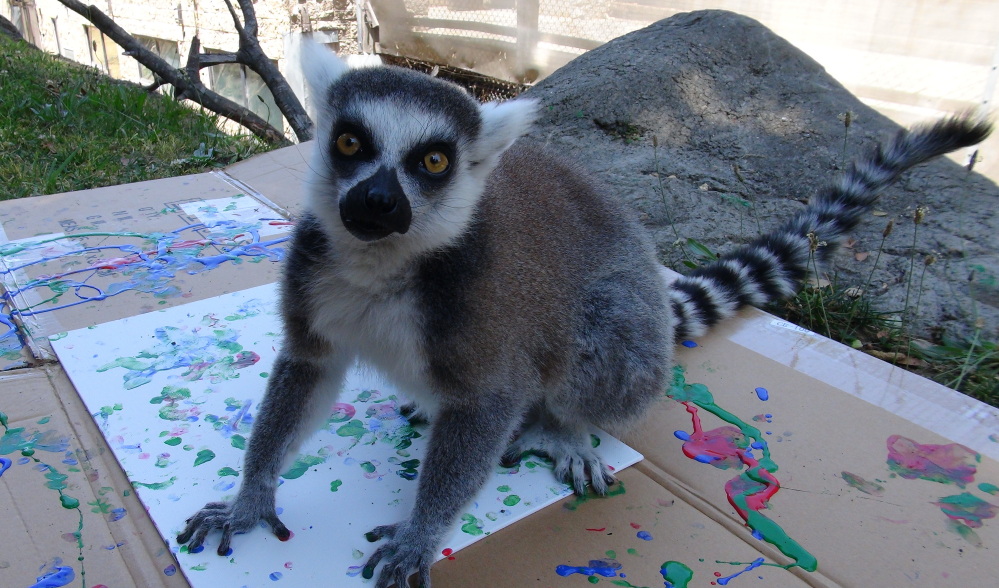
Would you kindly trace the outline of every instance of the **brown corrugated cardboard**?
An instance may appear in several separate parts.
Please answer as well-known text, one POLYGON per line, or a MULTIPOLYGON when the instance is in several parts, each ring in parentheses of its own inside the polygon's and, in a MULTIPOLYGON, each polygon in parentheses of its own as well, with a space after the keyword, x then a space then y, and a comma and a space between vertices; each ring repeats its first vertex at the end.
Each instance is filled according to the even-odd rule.
POLYGON ((51 583, 45 585, 178 587, 187 585, 181 574, 174 572, 174 559, 161 540, 90 417, 61 369, 56 364, 0 374, 0 408, 7 418, 0 444, 0 457, 10 460, 0 477, 0 508, 4 523, 0 541, 0 586, 26 586, 47 575, 51 583))
MULTIPOLYGON (((993 459, 999 447, 994 435, 999 429, 995 410, 929 381, 817 335, 791 328, 759 310, 749 310, 691 348, 681 347, 678 356, 687 384, 700 383, 713 393, 715 403, 759 429, 779 469, 774 473, 781 485, 764 514, 778 522, 789 536, 818 559, 820 573, 836 586, 967 586, 982 580, 982 571, 994 566, 994 546, 999 544, 999 524, 973 516, 961 523, 943 512, 947 501, 978 506, 987 518, 996 514, 994 485, 999 483, 999 464, 993 459), (923 447, 938 445, 957 451, 958 456, 937 457, 940 466, 948 461, 970 465, 965 477, 927 465, 906 469, 888 464, 891 439, 896 453, 910 440, 923 447), (762 402, 756 388, 765 388, 767 400, 762 402), (967 452, 953 444, 959 438, 967 452)), ((724 470, 683 457, 675 431, 691 432, 692 415, 679 402, 662 402, 626 440, 645 455, 646 463, 637 467, 673 490, 677 484, 705 503, 701 511, 714 520, 727 519, 738 527, 743 523, 726 499, 724 484, 740 470, 724 470)), ((705 431, 729 424, 699 409, 705 431)), ((719 558, 718 550, 705 548, 711 558, 719 558)), ((791 563, 788 557, 768 556, 779 562, 791 563)))
MULTIPOLYGON (((274 281, 278 271, 279 247, 266 244, 286 236, 290 227, 280 213, 247 195, 246 191, 220 174, 209 173, 5 202, 0 209, 0 268, 7 297, 17 308, 11 317, 20 327, 28 355, 38 360, 53 359, 46 336, 274 281), (198 211, 201 203, 225 203, 213 211, 198 211), (255 222, 254 216, 276 219, 263 223, 255 222), (261 224, 255 235, 245 228, 261 224), (129 263, 141 258, 142 264, 129 263)), ((17 359, 12 353, 7 362, 14 365, 17 359)))
MULTIPOLYGON (((674 560, 695 573, 690 585, 937 586, 990 585, 995 574, 994 551, 999 543, 998 492, 999 420, 996 410, 848 348, 788 326, 753 309, 678 352, 685 384, 704 384, 716 406, 759 434, 777 468, 773 475, 782 487, 759 513, 819 562, 817 572, 786 566, 795 560, 767 541, 756 539, 726 497, 725 484, 747 470, 733 457, 706 463, 684 456, 682 436, 693 433, 693 413, 698 414, 705 436, 758 460, 764 453, 722 426, 734 427, 700 405, 664 398, 648 417, 625 436, 627 441, 646 455, 646 461, 620 474, 623 490, 606 499, 567 500, 455 554, 434 567, 435 586, 580 586, 591 583, 624 586, 664 586, 663 563, 674 560), (891 454, 913 460, 909 465, 888 463, 891 454), (937 470, 932 469, 934 445, 939 448, 937 470)), ((0 536, 0 586, 26 586, 62 565, 74 567, 73 586, 185 586, 164 541, 158 537, 100 434, 60 367, 36 350, 37 368, 10 371, 0 377, 0 408, 9 418, 3 456, 12 463, 0 476, 5 531, 0 536), (16 440, 36 432, 49 436, 34 438, 35 454, 25 456, 16 440), (59 491, 80 502, 79 508, 63 508, 59 491)), ((182 201, 256 196, 261 206, 292 214, 302 209, 300 183, 308 166, 308 144, 257 157, 220 173, 0 203, 0 220, 9 241, 52 234, 111 233, 79 239, 86 248, 118 243, 124 233, 164 234, 196 221, 175 206, 182 201)), ((260 252, 173 277, 182 286, 165 297, 137 290, 24 318, 33 347, 44 350, 46 335, 274 281, 280 264, 260 252)), ((27 266, 19 270, 30 281, 68 270, 50 259, 47 267, 27 266)), ((128 278, 111 264, 90 278, 105 286, 128 278)), ((22 297, 20 309, 38 308, 38 301, 22 297)), ((697 458, 697 439, 686 448, 697 458)), ((122 255, 114 251, 91 262, 122 255)))

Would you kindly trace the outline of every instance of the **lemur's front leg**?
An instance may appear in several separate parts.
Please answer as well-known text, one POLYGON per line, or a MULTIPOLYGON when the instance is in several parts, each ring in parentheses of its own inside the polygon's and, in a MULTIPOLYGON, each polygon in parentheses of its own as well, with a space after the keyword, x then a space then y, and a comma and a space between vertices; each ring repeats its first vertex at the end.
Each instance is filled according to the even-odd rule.
POLYGON ((465 506, 481 488, 498 461, 520 419, 517 409, 509 399, 496 396, 475 398, 471 392, 460 406, 445 406, 433 420, 427 456, 420 472, 416 504, 408 520, 391 525, 377 527, 365 536, 371 541, 389 539, 370 556, 363 570, 363 576, 370 579, 379 563, 384 560, 385 564, 378 577, 376 588, 386 588, 394 583, 398 587, 405 587, 409 576, 415 569, 419 574, 421 586, 430 588, 430 569, 440 545, 465 506))
POLYGON ((242 475, 242 482, 236 498, 230 502, 211 502, 187 520, 185 529, 177 537, 178 544, 188 543, 189 549, 198 549, 211 531, 218 529, 223 532, 217 551, 218 555, 225 556, 229 550, 232 535, 249 531, 261 520, 267 522, 274 534, 283 541, 288 539, 290 532, 277 516, 275 500, 278 478, 288 457, 293 457, 303 441, 329 416, 329 410, 339 390, 349 358, 334 356, 304 358, 282 350, 269 377, 266 392, 250 434, 242 475))

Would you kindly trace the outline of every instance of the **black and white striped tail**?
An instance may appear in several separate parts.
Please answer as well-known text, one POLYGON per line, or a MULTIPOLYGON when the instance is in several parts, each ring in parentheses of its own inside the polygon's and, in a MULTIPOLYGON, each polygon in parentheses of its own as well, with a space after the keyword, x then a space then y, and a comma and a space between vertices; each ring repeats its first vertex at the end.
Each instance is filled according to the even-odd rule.
POLYGON ((699 335, 718 322, 729 317, 746 304, 759 306, 794 294, 810 270, 813 243, 825 243, 813 251, 820 267, 835 251, 846 234, 858 224, 863 215, 875 202, 880 191, 892 183, 907 169, 934 157, 981 142, 992 130, 991 124, 983 119, 971 117, 954 117, 908 131, 901 131, 893 140, 879 147, 866 158, 855 162, 839 182, 824 189, 812 199, 806 208, 776 230, 763 236, 678 280, 671 287, 670 296, 677 327, 677 339, 699 335))

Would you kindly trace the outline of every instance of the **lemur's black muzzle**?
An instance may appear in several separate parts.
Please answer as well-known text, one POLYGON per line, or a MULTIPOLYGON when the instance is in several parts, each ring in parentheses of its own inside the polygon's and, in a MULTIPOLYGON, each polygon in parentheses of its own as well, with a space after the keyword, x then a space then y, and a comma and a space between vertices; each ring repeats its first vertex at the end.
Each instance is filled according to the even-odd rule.
POLYGON ((345 228, 354 236, 363 241, 374 241, 395 233, 405 234, 409 229, 412 218, 411 206, 397 178, 395 170, 382 166, 371 176, 350 189, 345 197, 340 203, 340 215, 345 228))

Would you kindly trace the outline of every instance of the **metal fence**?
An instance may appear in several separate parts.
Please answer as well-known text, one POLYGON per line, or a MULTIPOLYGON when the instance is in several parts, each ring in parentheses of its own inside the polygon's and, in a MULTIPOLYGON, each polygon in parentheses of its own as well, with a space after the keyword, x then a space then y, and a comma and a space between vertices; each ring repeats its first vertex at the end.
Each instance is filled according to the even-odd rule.
POLYGON ((466 0, 368 0, 364 7, 364 32, 362 42, 365 50, 475 71, 493 77, 519 83, 534 82, 582 53, 618 36, 645 26, 652 21, 671 15, 678 11, 659 6, 659 0, 466 0))

